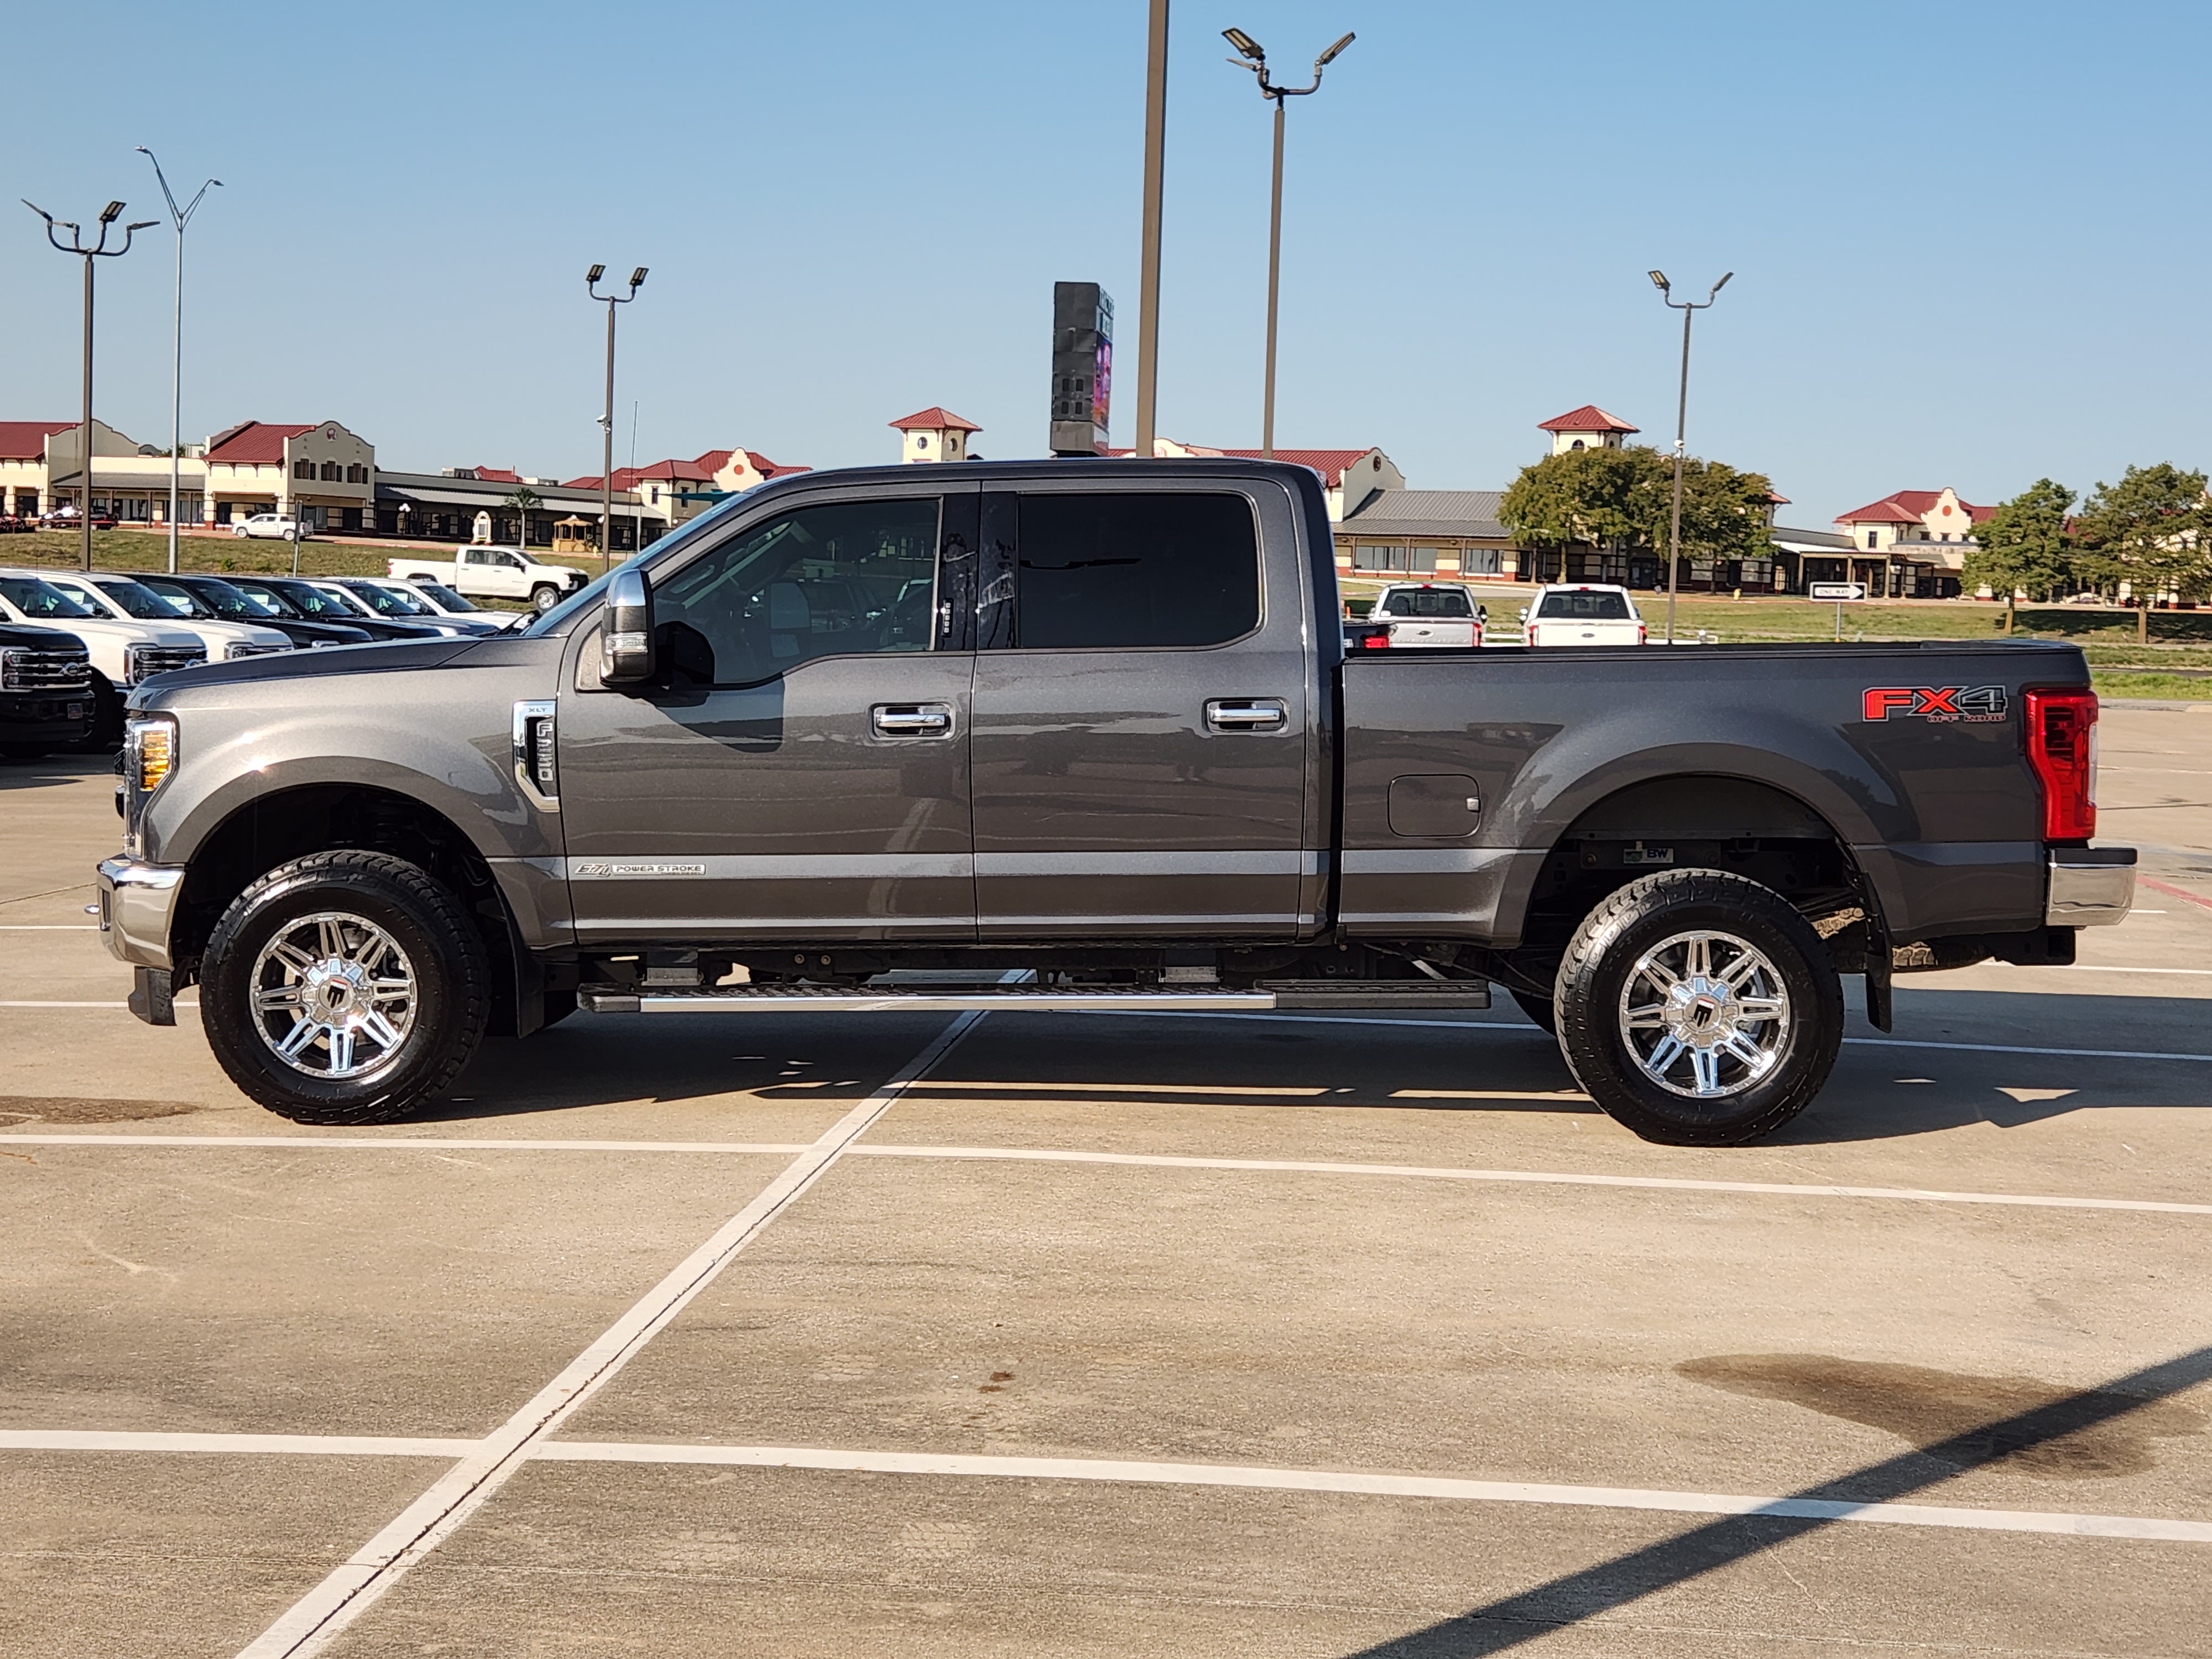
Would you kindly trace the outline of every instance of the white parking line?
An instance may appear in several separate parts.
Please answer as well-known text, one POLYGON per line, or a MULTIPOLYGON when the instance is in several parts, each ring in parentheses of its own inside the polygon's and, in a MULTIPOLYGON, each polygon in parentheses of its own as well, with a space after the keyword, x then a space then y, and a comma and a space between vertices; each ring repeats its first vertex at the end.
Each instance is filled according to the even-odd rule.
MULTIPOLYGON (((2126 1199, 1966 1192, 1834 1184, 1768 1182, 1678 1177, 1121 1152, 1055 1148, 986 1147, 879 1143, 849 1145, 843 1156, 1066 1164, 1296 1173, 1514 1184, 1579 1186, 1641 1189, 2197 1215, 2212 1215, 2212 1204, 2126 1199)), ((258 1148, 295 1151, 485 1151, 774 1155, 807 1152, 809 1144, 743 1142, 556 1140, 289 1135, 228 1136, 10 1133, 0 1135, 0 1146, 188 1147, 198 1149, 258 1148)))
POLYGON ((57 924, 38 925, 19 924, 0 924, 0 931, 100 931, 96 924, 57 924))
MULTIPOLYGON (((512 1454, 511 1468, 538 1461, 653 1466, 697 1466, 1277 1491, 1711 1515, 1765 1516, 1848 1522, 2158 1541, 2212 1543, 2212 1522, 2175 1518, 1954 1507, 1322 1469, 1072 1457, 1044 1457, 795 1447, 540 1440, 512 1454)), ((122 1432, 0 1430, 0 1450, 246 1455, 332 1455, 469 1458, 488 1443, 391 1437, 122 1432)), ((316 1645, 338 1628, 326 1623, 316 1645)))
POLYGON ((303 1659, 321 1650, 527 1463, 532 1449, 556 1430, 715 1279, 745 1246, 818 1180, 854 1140, 961 1040, 983 1016, 977 1012, 959 1016, 909 1064, 837 1121, 750 1203, 662 1279, 548 1384, 403 1512, 240 1652, 239 1659, 303 1659))

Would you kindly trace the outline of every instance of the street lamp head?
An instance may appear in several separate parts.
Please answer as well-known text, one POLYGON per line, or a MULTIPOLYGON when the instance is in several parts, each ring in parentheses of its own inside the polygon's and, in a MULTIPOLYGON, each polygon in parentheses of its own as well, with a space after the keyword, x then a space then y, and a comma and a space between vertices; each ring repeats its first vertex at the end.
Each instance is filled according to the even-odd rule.
POLYGON ((1726 286, 1732 277, 1733 271, 1726 273, 1712 285, 1709 294, 1709 299, 1726 286))
POLYGON ((137 229, 154 228, 159 222, 152 221, 135 222, 126 227, 126 235, 135 233, 137 229))
POLYGON ((153 157, 153 153, 149 147, 141 145, 134 147, 135 152, 149 155, 149 158, 153 157))
POLYGON ((1663 294, 1670 292, 1671 287, 1669 281, 1662 271, 1655 269, 1649 271, 1648 276, 1656 288, 1663 294))
POLYGON ((604 276, 605 268, 603 264, 593 264, 587 270, 586 276, 587 285, 596 284, 604 276))
POLYGON ((629 280, 629 286, 634 291, 641 286, 648 274, 647 267, 641 266, 635 269, 629 280))
POLYGON ((102 210, 99 217, 99 223, 104 226, 112 223, 120 215, 126 204, 120 201, 111 201, 102 210))
POLYGON ((1224 36, 1241 56, 1255 64, 1264 65, 1266 54, 1262 46, 1241 29, 1231 27, 1223 30, 1224 36))
POLYGON ((1334 60, 1340 52, 1355 40, 1356 33, 1348 32, 1331 46, 1316 60, 1314 66, 1316 74, 1334 60))
POLYGON ((18 198, 45 222, 50 228, 54 226, 56 222, 52 215, 31 203, 26 198, 18 198))

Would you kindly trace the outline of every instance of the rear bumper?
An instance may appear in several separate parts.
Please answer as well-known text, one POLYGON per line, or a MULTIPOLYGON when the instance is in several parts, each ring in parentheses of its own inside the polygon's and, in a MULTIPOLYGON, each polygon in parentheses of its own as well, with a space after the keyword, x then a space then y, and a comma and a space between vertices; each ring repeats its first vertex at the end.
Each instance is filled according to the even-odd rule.
POLYGON ((118 960, 138 966, 163 969, 173 967, 170 951, 171 927, 185 872, 182 867, 156 866, 120 854, 100 862, 97 867, 99 921, 106 948, 118 960))
POLYGON ((2049 881, 2045 917, 2047 925, 2073 927, 2110 925, 2124 921, 2132 905, 2136 853, 2133 848, 2056 848, 2049 855, 2049 881))

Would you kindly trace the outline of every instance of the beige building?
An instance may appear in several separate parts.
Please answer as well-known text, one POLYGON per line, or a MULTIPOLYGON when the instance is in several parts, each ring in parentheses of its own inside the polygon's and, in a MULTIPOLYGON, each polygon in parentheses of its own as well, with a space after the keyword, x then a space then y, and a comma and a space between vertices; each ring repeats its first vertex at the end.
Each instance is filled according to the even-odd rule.
POLYGON ((936 405, 888 423, 902 434, 901 462, 908 464, 957 461, 967 459, 969 434, 982 431, 981 427, 936 405))
MULTIPOLYGON (((0 513, 27 518, 81 504, 84 495, 78 423, 75 422, 0 422, 0 513)), ((166 453, 152 445, 143 445, 96 418, 93 423, 90 506, 94 517, 112 517, 119 522, 163 523, 167 518, 171 471, 166 453)), ((186 446, 179 472, 180 518, 195 522, 201 509, 203 479, 198 446, 186 446)))
POLYGON ((1594 404, 1587 404, 1539 424, 1539 429, 1551 435, 1551 453, 1555 455, 1590 448, 1622 448, 1626 437, 1638 434, 1641 430, 1594 404))
POLYGON ((306 530, 361 532, 374 529, 376 468, 373 445, 334 422, 301 426, 248 421, 232 427, 210 439, 204 457, 207 509, 204 522, 221 526, 269 511, 297 516, 306 530))
POLYGON ((1864 581, 1875 597, 1953 597, 1961 591, 1966 553, 1975 544, 1974 527, 1991 515, 1996 508, 1966 502, 1948 487, 1939 490, 1901 490, 1838 517, 1834 528, 1850 544, 1850 555, 1832 563, 1834 574, 1817 579, 1864 581))

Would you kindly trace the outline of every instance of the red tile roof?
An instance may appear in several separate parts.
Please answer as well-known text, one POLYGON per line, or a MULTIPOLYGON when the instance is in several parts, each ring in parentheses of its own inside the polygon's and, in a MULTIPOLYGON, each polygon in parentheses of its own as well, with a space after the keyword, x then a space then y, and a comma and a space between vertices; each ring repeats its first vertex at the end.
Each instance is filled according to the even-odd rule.
MULTIPOLYGON (((742 452, 753 470, 766 479, 812 470, 810 466, 775 463, 757 452, 747 450, 742 452)), ((707 451, 696 459, 695 465, 703 469, 710 476, 721 471, 738 452, 732 448, 707 451)))
MULTIPOLYGON (((1906 489, 1895 492, 1863 507, 1838 516, 1835 522, 1888 524, 1918 522, 1941 501, 1943 491, 1906 489)), ((1995 510, 1994 507, 1970 504, 1960 499, 1959 504, 1972 524, 1984 521, 1995 510)))
POLYGON ((1538 429, 1552 432, 1609 432, 1633 434, 1641 429, 1594 404, 1586 404, 1540 424, 1538 429))
POLYGON ((955 429, 978 433, 984 428, 939 406, 931 407, 888 423, 893 428, 903 430, 930 430, 955 429))
MULTIPOLYGON (((1273 459, 1304 465, 1321 475, 1325 489, 1334 489, 1341 486, 1346 470, 1376 451, 1371 448, 1352 449, 1298 449, 1277 447, 1273 459)), ((1264 459, 1261 450, 1231 448, 1214 452, 1224 456, 1240 459, 1264 459)))
POLYGON ((225 430, 210 441, 206 459, 211 462, 228 465, 281 463, 285 441, 315 429, 320 422, 300 424, 277 424, 248 421, 225 430))
POLYGON ((470 469, 477 481, 520 484, 524 481, 515 471, 479 465, 470 469))
POLYGON ((0 460, 43 459, 45 453, 44 440, 48 436, 74 430, 79 422, 73 421, 52 422, 0 421, 0 460))

